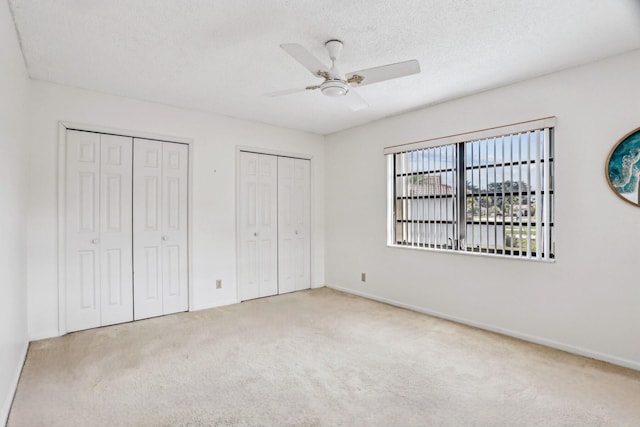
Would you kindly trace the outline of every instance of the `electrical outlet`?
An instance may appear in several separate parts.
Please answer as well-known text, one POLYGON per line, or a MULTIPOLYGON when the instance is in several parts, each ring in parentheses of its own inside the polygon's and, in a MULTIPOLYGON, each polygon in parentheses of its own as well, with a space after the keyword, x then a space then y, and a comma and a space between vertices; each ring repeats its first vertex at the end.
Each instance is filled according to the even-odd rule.
POLYGON ((366 282, 366 273, 361 273, 361 280, 362 282, 366 282))
POLYGON ((222 287, 222 281, 221 279, 217 279, 216 282, 216 289, 221 289, 222 287))

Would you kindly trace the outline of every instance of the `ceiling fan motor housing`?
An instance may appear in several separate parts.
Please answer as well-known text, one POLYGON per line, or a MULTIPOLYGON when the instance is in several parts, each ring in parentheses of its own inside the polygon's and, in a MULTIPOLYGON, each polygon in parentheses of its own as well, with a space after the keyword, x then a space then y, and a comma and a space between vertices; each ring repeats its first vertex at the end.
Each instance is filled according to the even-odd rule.
POLYGON ((329 56, 332 61, 336 61, 340 55, 341 52, 343 47, 343 43, 339 40, 335 39, 334 39, 327 41, 325 44, 326 49, 328 50, 329 56))
POLYGON ((327 96, 334 97, 343 96, 347 94, 349 90, 349 85, 345 81, 337 79, 328 79, 319 86, 323 94, 327 96))

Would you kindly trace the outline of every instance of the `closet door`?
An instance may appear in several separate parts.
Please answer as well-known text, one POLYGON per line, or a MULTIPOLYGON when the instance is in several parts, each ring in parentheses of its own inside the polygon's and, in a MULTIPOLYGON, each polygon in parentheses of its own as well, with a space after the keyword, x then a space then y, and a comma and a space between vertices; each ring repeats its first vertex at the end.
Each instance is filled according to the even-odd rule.
POLYGON ((136 320, 162 315, 163 311, 162 266, 162 225, 161 221, 162 209, 162 142, 140 139, 134 139, 134 174, 133 185, 134 203, 133 207, 134 253, 134 315, 136 320))
POLYGON ((239 229, 239 267, 238 276, 240 300, 244 300, 278 294, 277 258, 278 254, 277 239, 277 179, 278 157, 245 152, 240 152, 239 207, 238 217, 239 229))
POLYGON ((187 250, 188 246, 187 213, 188 187, 188 146, 184 144, 172 143, 163 143, 162 208, 162 273, 163 295, 163 314, 169 314, 188 310, 188 273, 187 250))
POLYGON ((68 130, 66 150, 66 255, 66 321, 67 331, 81 330, 100 326, 100 312, 101 300, 100 279, 99 222, 100 218, 99 207, 100 165, 100 134, 68 130))
POLYGON ((308 160, 279 157, 278 162, 278 255, 279 287, 279 294, 298 290, 310 288, 310 161, 308 160))
POLYGON ((78 131, 68 131, 66 145, 66 214, 65 235, 66 313, 67 331, 74 331, 128 321, 133 317, 132 299, 131 218, 131 138, 78 131))
POLYGON ((188 310, 188 232, 187 211, 188 189, 188 145, 140 139, 134 139, 133 225, 134 277, 134 314, 136 320, 188 310))
POLYGON ((125 322, 133 320, 133 276, 132 253, 132 138, 109 135, 101 135, 101 156, 100 219, 100 243, 101 322, 101 326, 125 322))

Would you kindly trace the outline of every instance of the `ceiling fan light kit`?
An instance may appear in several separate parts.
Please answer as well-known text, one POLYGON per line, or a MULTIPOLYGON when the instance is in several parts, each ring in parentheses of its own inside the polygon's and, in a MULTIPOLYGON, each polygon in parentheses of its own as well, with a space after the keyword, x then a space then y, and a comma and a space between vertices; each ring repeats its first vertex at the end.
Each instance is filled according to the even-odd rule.
POLYGON ((353 90, 353 86, 361 86, 406 76, 420 72, 418 60, 413 60, 361 70, 344 74, 339 70, 337 63, 344 44, 338 39, 332 39, 324 43, 331 61, 331 68, 327 67, 302 46, 294 43, 282 44, 281 48, 308 70, 317 78, 323 78, 324 82, 319 85, 313 85, 300 89, 278 91, 267 95, 271 97, 285 95, 302 91, 319 89, 323 95, 330 97, 344 97, 346 104, 353 110, 359 110, 368 107, 368 103, 353 90))
POLYGON ((327 80, 320 85, 320 89, 323 94, 327 96, 332 97, 345 96, 349 91, 349 85, 345 81, 334 79, 330 79, 332 80, 327 80))

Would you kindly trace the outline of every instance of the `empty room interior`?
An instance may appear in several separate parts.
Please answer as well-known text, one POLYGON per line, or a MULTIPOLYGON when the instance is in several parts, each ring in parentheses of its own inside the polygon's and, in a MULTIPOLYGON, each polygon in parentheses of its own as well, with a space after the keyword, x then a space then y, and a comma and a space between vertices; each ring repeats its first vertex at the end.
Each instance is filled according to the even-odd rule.
POLYGON ((640 251, 640 2, 633 0, 335 1, 1 0, 0 27, 0 426, 390 426, 640 426, 640 289, 636 256, 640 251))

